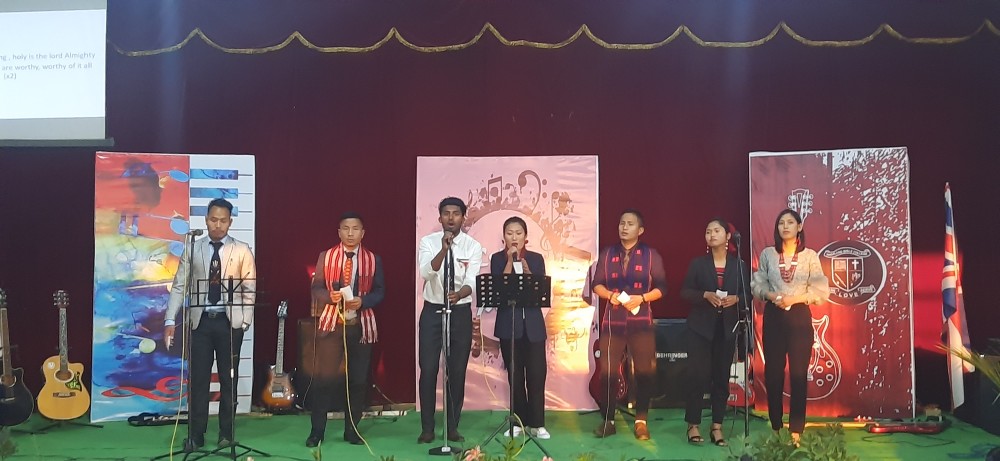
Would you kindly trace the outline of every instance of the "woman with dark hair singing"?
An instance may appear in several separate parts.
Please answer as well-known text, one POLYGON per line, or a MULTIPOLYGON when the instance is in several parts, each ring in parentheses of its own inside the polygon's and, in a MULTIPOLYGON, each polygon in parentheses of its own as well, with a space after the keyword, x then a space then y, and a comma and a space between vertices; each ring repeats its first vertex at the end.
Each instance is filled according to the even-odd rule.
POLYGON ((749 269, 737 254, 729 252, 729 243, 732 233, 728 223, 719 217, 708 222, 705 232, 705 239, 708 249, 707 253, 691 261, 681 292, 681 297, 692 305, 687 321, 688 380, 685 420, 688 424, 687 435, 688 443, 699 444, 704 441, 699 429, 702 417, 703 397, 706 390, 710 390, 712 415, 710 438, 712 443, 719 446, 727 445, 722 433, 722 425, 729 393, 729 370, 734 356, 736 339, 735 326, 739 318, 738 308, 746 306, 745 294, 749 292, 749 269))
MULTIPOLYGON (((494 334, 500 341, 501 352, 512 392, 512 409, 526 429, 536 438, 547 439, 551 436, 544 427, 545 383, 547 371, 546 352, 546 328, 540 308, 529 309, 501 306, 497 312, 494 334)), ((504 249, 491 255, 491 274, 496 275, 517 273, 545 275, 545 263, 541 254, 526 250, 527 238, 527 225, 522 218, 515 216, 506 220, 503 226, 504 249)), ((515 426, 505 436, 518 436, 523 428, 515 426)))
POLYGON ((778 214, 774 229, 774 246, 765 248, 760 255, 758 269, 751 281, 753 296, 766 302, 763 318, 763 355, 765 362, 765 386, 767 394, 769 418, 773 430, 778 431, 782 426, 784 375, 787 357, 790 390, 789 405, 789 430, 796 445, 804 428, 805 420, 807 373, 814 337, 811 312, 809 306, 825 302, 829 296, 829 282, 822 269, 817 252, 806 247, 802 217, 795 210, 785 209, 778 214))

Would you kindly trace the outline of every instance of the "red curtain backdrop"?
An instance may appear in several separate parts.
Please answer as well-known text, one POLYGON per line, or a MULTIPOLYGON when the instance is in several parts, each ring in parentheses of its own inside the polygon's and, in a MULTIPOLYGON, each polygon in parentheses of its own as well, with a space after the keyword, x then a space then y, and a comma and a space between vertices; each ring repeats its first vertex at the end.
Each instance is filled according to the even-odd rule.
MULTIPOLYGON (((747 48, 702 47, 685 36, 648 52, 609 49, 583 39, 556 50, 504 45, 490 35, 461 51, 419 53, 394 40, 369 53, 320 53, 296 43, 269 54, 229 54, 195 39, 179 50, 134 58, 114 50, 154 50, 179 43, 196 27, 221 46, 251 48, 278 44, 296 30, 319 46, 369 46, 386 36, 391 26, 416 45, 449 45, 468 41, 489 21, 507 38, 553 43, 564 40, 586 23, 597 36, 611 43, 653 43, 667 38, 682 24, 706 41, 750 41, 765 37, 782 21, 810 40, 864 39, 885 22, 908 37, 960 37, 973 33, 987 18, 1000 25, 997 5, 985 2, 829 2, 748 4, 744 2, 647 1, 465 2, 360 1, 108 2, 108 135, 117 141, 113 150, 144 152, 249 152, 258 161, 258 262, 261 284, 273 302, 289 297, 292 317, 307 315, 309 264, 336 240, 336 217, 346 208, 366 216, 366 242, 384 257, 388 290, 385 304, 379 327, 383 341, 374 359, 376 382, 392 401, 414 402, 412 299, 415 168, 417 155, 600 154, 601 246, 614 243, 617 212, 629 206, 645 211, 646 239, 664 255, 670 291, 653 309, 658 317, 684 317, 688 311, 677 294, 689 260, 704 251, 703 225, 720 214, 745 232, 749 225, 747 151, 787 151, 864 146, 907 146, 911 162, 916 346, 930 351, 940 332, 940 275, 943 234, 942 184, 952 181, 958 234, 966 243, 964 282, 972 342, 982 344, 991 333, 993 303, 986 299, 998 253, 989 238, 1000 223, 992 205, 1000 127, 1000 37, 988 30, 956 44, 913 44, 882 34, 859 46, 806 46, 783 31, 763 45, 747 48)), ((9 293, 15 364, 32 370, 54 351, 58 316, 50 301, 54 289, 67 289, 82 301, 92 289, 94 148, 1 148, 0 153, 0 283, 9 293)), ((938 353, 917 353, 917 400, 947 403, 944 359, 938 353)), ((70 308, 70 357, 89 364, 91 305, 70 308)), ((261 340, 254 351, 262 363, 272 361, 275 349, 261 340)), ((257 326, 273 332, 273 316, 259 316, 257 326)), ((41 387, 41 377, 27 372, 28 386, 41 387)))

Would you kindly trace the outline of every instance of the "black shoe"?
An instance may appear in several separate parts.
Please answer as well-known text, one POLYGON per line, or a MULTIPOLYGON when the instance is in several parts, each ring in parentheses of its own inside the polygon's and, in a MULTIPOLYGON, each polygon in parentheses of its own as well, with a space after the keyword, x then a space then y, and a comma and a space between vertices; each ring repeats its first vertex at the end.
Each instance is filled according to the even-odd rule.
POLYGON ((712 444, 722 447, 729 446, 723 436, 722 428, 720 426, 719 428, 713 427, 710 432, 710 439, 712 444))
POLYGON ((448 440, 454 442, 465 442, 465 438, 456 430, 449 431, 448 436, 448 440))
POLYGON ((320 443, 323 440, 319 437, 310 435, 306 440, 305 445, 305 446, 310 448, 317 447, 320 443))
POLYGON ((429 443, 433 442, 435 438, 435 434, 431 431, 432 432, 423 432, 418 436, 417 440, 418 444, 429 443))
POLYGON ((359 437, 352 437, 354 438, 349 437, 345 437, 345 441, 353 445, 362 445, 364 444, 363 440, 359 437))
POLYGON ((191 453, 204 446, 204 441, 203 437, 199 438, 197 437, 193 437, 184 440, 183 445, 183 451, 186 453, 191 453))

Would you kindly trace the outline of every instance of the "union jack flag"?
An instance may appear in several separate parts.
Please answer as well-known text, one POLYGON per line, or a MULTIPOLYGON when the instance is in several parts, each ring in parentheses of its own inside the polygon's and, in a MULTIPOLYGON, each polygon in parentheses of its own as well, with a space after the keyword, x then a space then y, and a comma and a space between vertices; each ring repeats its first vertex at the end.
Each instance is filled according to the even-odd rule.
MULTIPOLYGON (((943 334, 946 345, 953 350, 968 350, 970 343, 962 289, 958 247, 954 223, 950 186, 946 183, 945 190, 946 225, 945 230, 944 264, 942 276, 943 318, 944 329, 943 334)), ((964 374, 974 371, 973 367, 967 362, 951 354, 947 354, 949 377, 952 393, 952 409, 964 404, 964 374)))

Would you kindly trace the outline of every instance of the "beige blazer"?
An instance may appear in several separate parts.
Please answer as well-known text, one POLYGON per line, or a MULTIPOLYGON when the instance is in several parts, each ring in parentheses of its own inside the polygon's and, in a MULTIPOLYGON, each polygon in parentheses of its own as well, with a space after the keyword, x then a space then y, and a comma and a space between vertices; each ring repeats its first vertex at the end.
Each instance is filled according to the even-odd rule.
MULTIPOLYGON (((227 316, 233 328, 247 328, 252 323, 256 289, 256 269, 253 255, 248 244, 227 235, 220 250, 223 285, 221 305, 225 306, 227 316), (232 304, 229 304, 229 277, 233 277, 234 291, 232 304), (243 283, 235 287, 243 279, 243 283)), ((189 318, 193 329, 197 329, 205 307, 208 303, 208 287, 207 282, 209 265, 214 250, 210 244, 210 240, 207 236, 193 243, 193 271, 191 275, 191 305, 189 318)), ((188 249, 185 249, 172 285, 164 320, 173 320, 184 304, 184 293, 188 282, 189 266, 188 249)))

